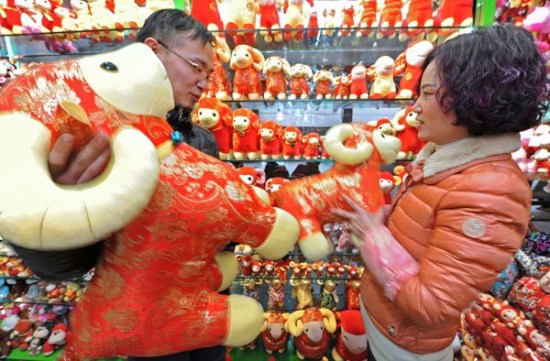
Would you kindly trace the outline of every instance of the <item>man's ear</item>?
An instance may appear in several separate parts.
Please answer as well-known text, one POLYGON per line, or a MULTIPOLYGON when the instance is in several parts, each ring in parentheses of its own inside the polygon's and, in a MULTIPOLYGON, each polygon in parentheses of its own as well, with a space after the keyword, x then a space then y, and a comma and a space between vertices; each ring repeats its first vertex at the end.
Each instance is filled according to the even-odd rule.
POLYGON ((154 38, 150 37, 149 37, 144 40, 144 44, 150 47, 156 55, 160 46, 157 41, 154 38))

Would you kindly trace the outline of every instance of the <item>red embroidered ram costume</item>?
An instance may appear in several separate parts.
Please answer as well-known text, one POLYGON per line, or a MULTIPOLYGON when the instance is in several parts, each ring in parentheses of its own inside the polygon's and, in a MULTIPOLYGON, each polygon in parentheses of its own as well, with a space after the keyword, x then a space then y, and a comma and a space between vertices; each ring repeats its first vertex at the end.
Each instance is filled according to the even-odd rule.
POLYGON ((384 204, 384 197, 379 186, 380 166, 384 163, 390 163, 394 161, 400 148, 400 142, 396 137, 385 134, 372 126, 361 123, 346 123, 334 126, 327 131, 324 143, 325 149, 335 161, 334 166, 326 172, 293 180, 284 186, 273 195, 277 205, 293 214, 300 223, 300 232, 299 243, 302 251, 307 259, 316 260, 323 258, 332 252, 332 244, 323 234, 322 228, 325 223, 335 223, 341 220, 330 211, 335 208, 350 210, 349 206, 342 197, 343 193, 363 208, 371 211, 375 211, 384 204))
POLYGON ((0 167, 11 170, 1 176, 0 197, 0 236, 24 247, 40 250, 61 250, 82 247, 107 238, 95 276, 70 318, 73 337, 69 340, 63 360, 84 360, 125 355, 154 356, 214 345, 244 345, 260 335, 263 322, 263 311, 259 302, 241 295, 220 295, 216 291, 230 285, 239 268, 232 253, 219 251, 231 240, 254 247, 258 253, 267 258, 281 258, 291 248, 298 234, 298 224, 288 213, 266 205, 231 167, 178 141, 164 116, 174 106, 172 90, 163 65, 149 48, 142 44, 133 44, 116 51, 87 57, 82 59, 34 66, 7 86, 0 97, 0 167), (62 132, 73 132, 81 145, 100 129, 113 137, 113 154, 105 172, 97 179, 82 185, 60 186, 52 182, 46 163, 49 146, 62 132))

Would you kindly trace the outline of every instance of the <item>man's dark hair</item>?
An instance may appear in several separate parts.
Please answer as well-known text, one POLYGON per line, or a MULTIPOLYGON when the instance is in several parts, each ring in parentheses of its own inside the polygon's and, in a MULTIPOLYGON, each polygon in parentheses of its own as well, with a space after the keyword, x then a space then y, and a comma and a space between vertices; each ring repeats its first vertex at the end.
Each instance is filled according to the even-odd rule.
POLYGON ((424 68, 434 61, 442 83, 436 94, 445 111, 455 111, 457 119, 455 124, 466 126, 471 136, 478 136, 522 131, 530 128, 539 123, 543 115, 548 109, 549 97, 546 61, 539 51, 531 34, 523 28, 508 24, 475 29, 472 33, 457 36, 436 47, 426 60, 424 68))
POLYGON ((162 9, 154 12, 146 19, 136 38, 137 42, 144 42, 147 38, 151 37, 161 41, 168 45, 177 45, 180 39, 181 33, 186 33, 188 39, 194 40, 198 39, 202 40, 203 44, 209 43, 211 44, 215 42, 215 39, 211 32, 201 23, 185 13, 181 10, 177 9, 162 9))

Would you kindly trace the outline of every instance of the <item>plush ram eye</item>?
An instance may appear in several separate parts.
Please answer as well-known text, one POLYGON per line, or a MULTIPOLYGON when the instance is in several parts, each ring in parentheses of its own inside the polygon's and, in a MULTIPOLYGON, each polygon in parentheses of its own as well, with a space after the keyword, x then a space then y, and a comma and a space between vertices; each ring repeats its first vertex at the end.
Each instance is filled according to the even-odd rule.
POLYGON ((114 63, 107 61, 104 62, 100 64, 100 68, 101 68, 107 71, 114 72, 118 72, 118 68, 114 63))

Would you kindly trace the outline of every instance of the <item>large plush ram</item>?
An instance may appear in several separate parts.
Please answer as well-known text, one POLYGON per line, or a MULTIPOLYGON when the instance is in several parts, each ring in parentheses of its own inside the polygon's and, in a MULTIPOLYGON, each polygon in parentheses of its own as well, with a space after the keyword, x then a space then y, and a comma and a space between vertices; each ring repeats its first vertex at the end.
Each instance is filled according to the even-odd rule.
POLYGON ((248 244, 265 258, 281 258, 293 247, 298 235, 298 223, 292 216, 261 201, 251 187, 243 183, 236 171, 227 165, 184 144, 172 140, 173 131, 165 119, 165 113, 174 106, 172 90, 163 65, 149 48, 142 44, 134 44, 115 51, 74 60, 34 66, 4 89, 0 96, 0 168, 4 171, 0 180, 0 236, 22 247, 39 250, 63 250, 81 247, 107 239, 95 276, 71 317, 72 336, 69 340, 63 360, 81 360, 124 355, 147 356, 169 354, 205 346, 222 344, 236 346, 246 344, 260 335, 264 319, 262 307, 253 299, 238 295, 225 296, 215 292, 230 285, 237 272, 237 265, 232 253, 219 252, 230 241, 248 244), (61 186, 53 182, 48 172, 47 159, 50 146, 62 132, 72 132, 81 146, 99 129, 113 136, 113 155, 103 175, 89 183, 73 186, 61 186))

